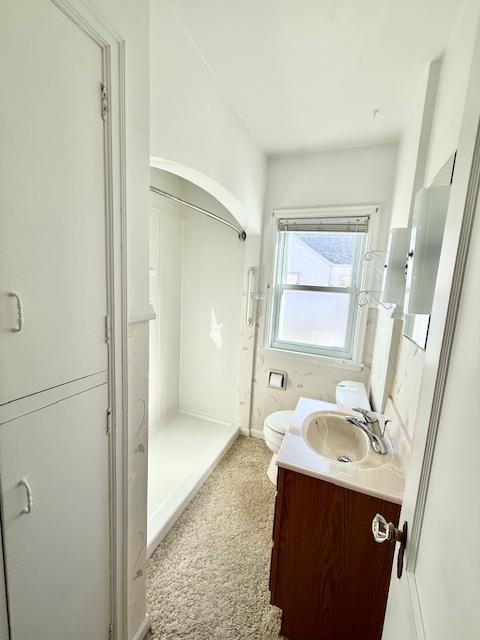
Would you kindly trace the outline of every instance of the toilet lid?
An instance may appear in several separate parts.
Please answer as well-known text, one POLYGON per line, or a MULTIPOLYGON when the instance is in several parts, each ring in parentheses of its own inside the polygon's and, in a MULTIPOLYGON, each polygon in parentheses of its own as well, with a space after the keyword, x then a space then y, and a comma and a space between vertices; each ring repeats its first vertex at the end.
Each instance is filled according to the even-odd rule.
POLYGON ((271 429, 281 434, 285 434, 291 424, 294 412, 291 410, 281 410, 283 411, 278 411, 271 414, 265 419, 265 425, 271 429))

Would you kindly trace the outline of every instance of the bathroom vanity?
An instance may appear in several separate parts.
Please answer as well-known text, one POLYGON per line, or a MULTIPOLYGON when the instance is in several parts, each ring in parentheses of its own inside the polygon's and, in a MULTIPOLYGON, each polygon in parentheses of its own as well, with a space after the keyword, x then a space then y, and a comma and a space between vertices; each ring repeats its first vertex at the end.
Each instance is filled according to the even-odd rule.
MULTIPOLYGON (((323 413, 321 403, 302 398, 297 407, 291 427, 285 438, 277 459, 278 475, 270 579, 271 603, 282 609, 282 634, 290 640, 345 640, 355 638, 366 640, 380 640, 381 636, 395 546, 391 544, 377 544, 372 535, 372 521, 378 513, 398 527, 403 485, 403 472, 399 453, 389 443, 389 452, 385 455, 376 454, 367 443, 361 458, 346 464, 336 459, 334 426, 323 438, 316 438, 323 448, 329 440, 328 455, 321 455, 308 444, 308 426, 323 413)), ((347 446, 343 434, 338 446, 347 446)), ((357 436, 356 427, 351 425, 354 440, 357 436)))

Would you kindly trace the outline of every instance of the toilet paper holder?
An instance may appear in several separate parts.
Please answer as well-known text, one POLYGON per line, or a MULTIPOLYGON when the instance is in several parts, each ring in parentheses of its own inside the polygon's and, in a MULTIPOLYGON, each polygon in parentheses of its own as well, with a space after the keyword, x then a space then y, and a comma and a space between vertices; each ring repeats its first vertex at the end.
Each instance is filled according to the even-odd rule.
POLYGON ((272 369, 268 371, 267 378, 267 386, 271 388, 277 389, 286 390, 287 386, 287 379, 288 377, 287 372, 284 371, 272 369))

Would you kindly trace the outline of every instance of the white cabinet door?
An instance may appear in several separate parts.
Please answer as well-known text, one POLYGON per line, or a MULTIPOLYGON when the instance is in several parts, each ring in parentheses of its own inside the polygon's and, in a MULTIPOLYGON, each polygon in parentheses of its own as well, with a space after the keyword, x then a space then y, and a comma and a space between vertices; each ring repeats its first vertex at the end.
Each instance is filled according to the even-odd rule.
POLYGON ((0 24, 2 51, 0 58, 0 84, 2 91, 0 112, 0 404, 106 369, 107 361, 104 327, 106 308, 106 191, 104 148, 104 121, 101 115, 102 49, 50 0, 24 0, 3 3, 0 24), (23 327, 19 333, 18 307, 22 303, 24 316, 23 327), (19 304, 11 291, 21 296, 19 304))
POLYGON ((107 388, 105 384, 24 416, 0 426, 0 475, 2 510, 2 526, 12 640, 106 640, 110 617, 110 591, 108 439, 106 432, 107 388), (29 501, 31 487, 31 512, 27 513, 29 501))

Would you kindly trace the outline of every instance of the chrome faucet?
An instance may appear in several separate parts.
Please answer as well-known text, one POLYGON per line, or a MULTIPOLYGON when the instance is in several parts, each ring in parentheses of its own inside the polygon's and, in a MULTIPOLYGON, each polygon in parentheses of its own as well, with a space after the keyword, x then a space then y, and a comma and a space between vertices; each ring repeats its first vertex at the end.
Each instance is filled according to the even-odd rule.
MULTIPOLYGON (((381 455, 385 455, 387 452, 387 448, 385 438, 385 427, 382 433, 377 415, 374 413, 361 408, 354 408, 353 410, 362 414, 363 419, 355 416, 347 416, 346 420, 350 423, 356 426, 366 433, 375 452, 381 455)), ((388 421, 385 421, 385 426, 388 421)))

